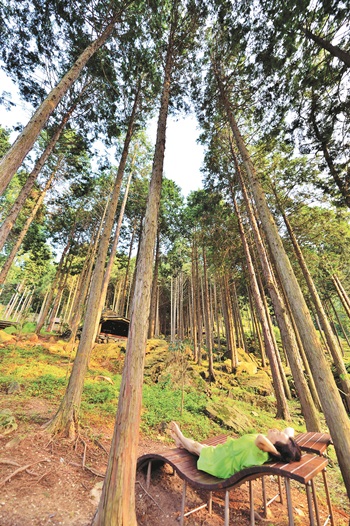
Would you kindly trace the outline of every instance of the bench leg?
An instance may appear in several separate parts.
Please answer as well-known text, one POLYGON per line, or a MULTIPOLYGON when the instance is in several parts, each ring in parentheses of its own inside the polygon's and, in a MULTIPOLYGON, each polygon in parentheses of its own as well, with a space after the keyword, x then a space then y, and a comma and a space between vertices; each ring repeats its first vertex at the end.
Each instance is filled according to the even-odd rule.
POLYGON ((313 515, 312 502, 311 487, 310 483, 307 483, 306 485, 306 489, 308 505, 309 512, 310 526, 315 526, 314 516, 313 515))
POLYGON ((250 505, 250 524, 251 526, 255 526, 254 506, 254 491, 252 481, 249 481, 249 487, 250 505))
POLYGON ((225 495, 225 505, 224 522, 224 526, 229 526, 229 490, 226 490, 225 495))
POLYGON ((293 510, 291 494, 290 481, 286 476, 285 481, 286 494, 287 500, 288 516, 289 522, 289 526, 294 526, 293 510))
POLYGON ((208 507, 208 512, 210 516, 212 513, 212 491, 209 492, 208 507))
POLYGON ((147 470, 146 483, 146 487, 148 490, 150 486, 151 474, 152 461, 150 460, 148 463, 147 470))
POLYGON ((332 505, 331 503, 329 490, 326 475, 326 467, 322 472, 324 484, 326 495, 327 502, 329 511, 329 518, 332 526, 335 526, 334 518, 333 516, 332 505))
POLYGON ((319 510, 318 506, 316 490, 313 478, 311 481, 312 492, 313 494, 314 505, 316 518, 316 520, 317 526, 320 526, 320 521, 319 510))
POLYGON ((267 516, 267 499, 266 492, 265 477, 262 477, 262 503, 265 516, 266 518, 267 516))
POLYGON ((279 496, 280 494, 280 503, 283 504, 283 498, 282 483, 281 478, 282 477, 278 476, 279 496))
POLYGON ((182 503, 181 507, 180 526, 183 526, 184 522, 184 515, 185 507, 186 495, 187 483, 184 479, 183 484, 182 503))

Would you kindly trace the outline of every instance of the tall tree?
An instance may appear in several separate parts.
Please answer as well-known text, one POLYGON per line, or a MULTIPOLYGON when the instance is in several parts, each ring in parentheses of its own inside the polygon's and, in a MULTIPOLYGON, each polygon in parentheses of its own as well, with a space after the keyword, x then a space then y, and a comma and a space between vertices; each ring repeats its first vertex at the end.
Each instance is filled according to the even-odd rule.
MULTIPOLYGON (((166 135, 166 125, 171 93, 174 88, 174 74, 181 71, 190 51, 195 47, 198 28, 203 13, 195 3, 176 1, 172 3, 170 12, 166 12, 168 5, 162 5, 166 16, 162 23, 167 25, 168 40, 167 38, 163 84, 157 130, 157 135, 148 202, 136 271, 135 285, 126 355, 116 421, 107 471, 99 507, 93 525, 136 526, 135 503, 135 481, 139 425, 141 413, 142 386, 144 359, 148 327, 147 321, 149 315, 152 278, 152 264, 156 238, 166 135)), ((165 16, 159 10, 159 6, 153 6, 157 9, 156 18, 160 21, 159 16, 165 16)))

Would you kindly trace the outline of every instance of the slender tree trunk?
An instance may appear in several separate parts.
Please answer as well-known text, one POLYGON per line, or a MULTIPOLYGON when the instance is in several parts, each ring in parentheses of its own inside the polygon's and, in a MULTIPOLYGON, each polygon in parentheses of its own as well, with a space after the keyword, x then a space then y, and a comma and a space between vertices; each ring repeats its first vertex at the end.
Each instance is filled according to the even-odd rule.
POLYGON ((107 199, 97 231, 92 237, 83 269, 79 278, 79 292, 75 299, 73 311, 74 313, 70 321, 71 336, 69 340, 71 344, 75 341, 78 329, 83 316, 86 299, 89 290, 93 268, 95 263, 96 255, 104 222, 108 207, 109 202, 107 199))
POLYGON ((26 235, 38 211, 44 200, 45 196, 51 185, 63 160, 63 156, 60 156, 59 160, 54 170, 51 174, 34 206, 24 224, 19 235, 16 240, 12 248, 10 253, 5 262, 0 272, 0 284, 4 283, 11 266, 26 235))
POLYGON ((215 376, 213 362, 213 357, 212 334, 210 319, 209 298, 208 281, 207 264, 205 248, 204 247, 202 252, 203 256, 203 271, 204 275, 203 278, 204 282, 203 287, 203 299, 205 327, 206 337, 206 341, 208 356, 208 362, 209 381, 215 381, 215 376))
POLYGON ((29 122, 14 143, 10 149, 2 159, 0 163, 0 195, 3 193, 11 179, 34 144, 40 132, 55 109, 63 97, 79 76, 82 70, 88 61, 94 54, 104 44, 111 34, 115 26, 119 14, 113 16, 112 20, 106 27, 99 37, 94 41, 84 50, 68 72, 64 76, 56 87, 50 93, 33 115, 29 122))
POLYGON ((213 290, 214 298, 214 314, 216 322, 217 338, 217 340, 218 352, 221 353, 221 339, 220 320, 218 304, 217 282, 215 278, 214 280, 214 292, 213 290))
POLYGON ((201 306, 200 278, 199 271, 199 266, 197 245, 195 241, 195 266, 196 284, 197 298, 196 296, 197 306, 196 304, 197 312, 197 320, 198 342, 198 365, 202 365, 202 346, 203 334, 202 336, 203 328, 203 321, 202 323, 203 316, 201 306))
POLYGON ((193 358, 196 363, 198 359, 198 332, 197 309, 197 296, 198 292, 196 287, 197 283, 196 275, 195 262, 196 255, 195 248, 195 242, 193 239, 192 244, 192 252, 191 263, 192 277, 191 281, 192 303, 192 327, 193 349, 193 358))
POLYGON ((350 348, 350 341, 348 336, 340 319, 337 311, 331 298, 329 298, 329 302, 334 313, 338 324, 339 324, 340 328, 347 343, 350 348))
POLYGON ((240 347, 244 349, 245 352, 247 352, 247 344, 244 330, 242 317, 241 312, 239 306, 238 298, 235 283, 233 283, 233 296, 236 307, 238 325, 240 334, 240 347))
MULTIPOLYGON (((0 229, 0 250, 2 249, 6 241, 25 202, 29 196, 40 172, 53 150, 62 133, 65 126, 77 105, 77 102, 64 116, 60 124, 56 129, 39 159, 37 160, 33 169, 29 175, 16 200, 12 206, 7 216, 0 229)), ((63 158, 62 154, 59 158, 63 158)))
POLYGON ((266 285, 273 304, 275 313, 281 333, 281 338, 288 358, 295 384, 296 389, 301 405, 307 428, 310 431, 321 431, 321 426, 319 416, 304 375, 295 333, 289 317, 286 306, 275 279, 265 246, 261 237, 253 207, 250 201, 246 187, 244 183, 236 155, 232 146, 231 150, 234 160, 237 174, 240 184, 249 219, 262 268, 266 285))
POLYGON ((125 275, 123 283, 122 292, 119 309, 119 311, 123 316, 127 314, 125 306, 127 293, 127 287, 130 267, 132 252, 134 243, 135 231, 135 227, 134 227, 132 232, 129 249, 127 266, 125 270, 125 275))
POLYGON ((338 46, 332 44, 328 41, 312 32, 308 28, 304 27, 301 28, 303 32, 308 38, 312 40, 322 48, 327 50, 331 55, 337 58, 350 68, 350 54, 342 49, 338 46))
POLYGON ((66 264, 61 275, 60 281, 58 285, 52 308, 50 317, 47 328, 48 332, 52 332, 55 324, 55 320, 58 314, 64 289, 66 285, 70 268, 72 263, 72 258, 66 259, 66 264))
POLYGON ((158 121, 156 145, 149 193, 144 225, 136 271, 135 286, 132 302, 132 308, 127 347, 115 427, 110 452, 109 460, 101 498, 97 513, 93 522, 94 526, 137 526, 135 510, 135 485, 137 454, 141 411, 144 359, 147 337, 152 280, 153 262, 159 212, 166 136, 166 125, 168 112, 173 61, 173 32, 171 28, 169 37, 160 112, 158 121))
POLYGON ((222 103, 226 110, 232 131, 245 166, 262 226, 274 258, 275 264, 278 271, 291 307, 315 381, 322 406, 333 441, 346 488, 350 498, 350 422, 339 393, 328 363, 325 357, 300 288, 285 250, 276 225, 268 208, 264 193, 256 176, 254 167, 233 115, 222 81, 216 71, 222 103))
POLYGON ((226 342, 227 350, 229 354, 231 361, 231 366, 233 371, 237 367, 238 363, 238 357, 236 341, 236 337, 234 327, 232 303, 228 278, 227 274, 225 274, 222 280, 222 305, 224 314, 224 318, 226 338, 226 342))
POLYGON ((263 333, 266 352, 268 357, 271 370, 277 405, 277 418, 282 418, 288 421, 291 420, 278 364, 270 331, 265 309, 263 303, 260 293, 258 284, 248 244, 246 238, 238 207, 235 199, 233 198, 234 209, 238 220, 238 224, 242 243, 245 255, 252 289, 258 313, 261 323, 263 333))
POLYGON ((138 93, 137 93, 130 118, 123 149, 116 177, 112 196, 108 208, 102 233, 91 283, 90 291, 87 302, 86 313, 82 332, 67 389, 56 415, 52 419, 46 426, 48 431, 54 434, 63 433, 70 437, 74 437, 78 429, 78 420, 85 375, 92 346, 97 334, 101 313, 100 309, 101 305, 100 299, 106 259, 119 196, 120 189, 126 163, 134 126, 138 101, 138 93))
POLYGON ((267 364, 266 362, 266 358, 264 346, 258 319, 257 318, 256 309, 254 301, 253 293, 251 289, 251 286, 249 286, 248 289, 250 305, 251 312, 253 325, 254 329, 254 335, 258 342, 259 346, 262 365, 263 368, 266 368, 267 364))
POLYGON ((339 297, 346 313, 350 319, 350 302, 348 297, 338 277, 334 274, 333 276, 332 274, 332 280, 339 297))
POLYGON ((68 242, 63 251, 59 262, 54 280, 51 286, 51 290, 46 298, 45 304, 41 311, 41 314, 38 319, 36 328, 35 333, 39 334, 45 323, 46 318, 50 308, 52 299, 54 295, 61 273, 62 268, 71 245, 73 233, 73 228, 69 237, 68 242))
MULTIPOLYGON (((115 257, 119 240, 120 232, 124 216, 125 209, 128 197, 131 180, 133 174, 132 167, 128 176, 123 199, 115 233, 112 245, 110 251, 109 259, 104 274, 102 283, 99 310, 101 314, 104 305, 107 293, 108 286, 115 257)), ((135 100, 135 111, 139 95, 139 90, 135 100)), ((123 177, 125 164, 120 174, 121 178, 123 177)), ((133 165, 134 159, 131 164, 133 165)))
POLYGON ((160 244, 159 227, 157 233, 157 238, 155 254, 155 261, 154 266, 152 286, 151 301, 150 310, 149 329, 148 338, 154 338, 155 333, 156 315, 157 299, 158 281, 158 277, 160 254, 160 244))
POLYGON ((285 213, 280 207, 281 212, 291 240, 297 259, 302 271, 310 293, 311 297, 316 309, 317 318, 323 331, 325 339, 329 348, 344 397, 344 400, 348 411, 350 412, 350 383, 343 359, 341 350, 333 332, 312 278, 297 240, 290 223, 285 213))

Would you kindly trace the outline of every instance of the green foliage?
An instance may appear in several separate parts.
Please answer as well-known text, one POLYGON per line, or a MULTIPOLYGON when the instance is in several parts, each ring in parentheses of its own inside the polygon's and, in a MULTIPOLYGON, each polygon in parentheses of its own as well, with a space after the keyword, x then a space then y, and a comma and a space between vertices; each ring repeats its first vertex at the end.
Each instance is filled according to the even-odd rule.
POLYGON ((113 400, 116 401, 117 399, 117 389, 113 386, 107 383, 94 383, 86 382, 84 386, 83 395, 83 400, 88 404, 104 404, 113 400))
POLYGON ((56 399, 63 395, 66 384, 66 380, 63 378, 59 378, 52 374, 45 374, 38 377, 31 381, 27 381, 25 388, 27 394, 34 397, 41 397, 47 399, 56 399))

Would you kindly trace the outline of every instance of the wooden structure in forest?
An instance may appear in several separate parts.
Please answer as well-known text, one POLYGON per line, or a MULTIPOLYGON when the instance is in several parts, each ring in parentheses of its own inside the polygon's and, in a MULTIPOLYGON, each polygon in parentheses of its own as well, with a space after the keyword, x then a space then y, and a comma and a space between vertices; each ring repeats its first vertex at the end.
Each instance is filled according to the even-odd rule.
POLYGON ((0 330, 2 330, 8 327, 12 326, 16 327, 18 324, 17 322, 6 320, 0 320, 0 330))
POLYGON ((106 310, 102 312, 97 338, 98 343, 105 343, 122 339, 126 339, 128 336, 129 326, 130 320, 120 315, 111 310, 106 310))

